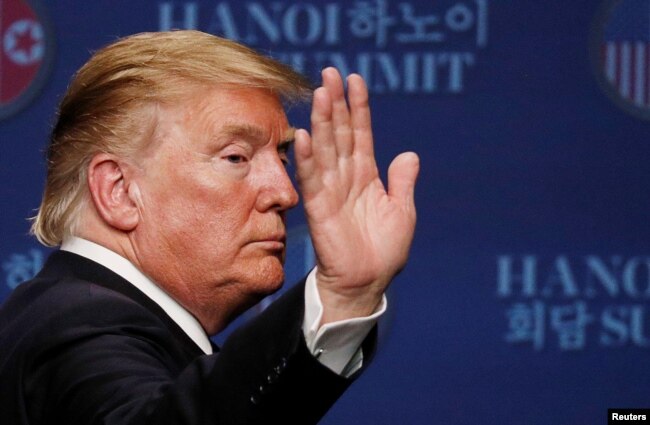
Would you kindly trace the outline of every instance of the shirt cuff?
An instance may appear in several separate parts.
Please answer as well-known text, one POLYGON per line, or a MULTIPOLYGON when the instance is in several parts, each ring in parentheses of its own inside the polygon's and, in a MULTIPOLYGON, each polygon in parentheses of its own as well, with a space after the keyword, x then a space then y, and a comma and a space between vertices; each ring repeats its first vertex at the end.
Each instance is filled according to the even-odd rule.
POLYGON ((322 364, 338 374, 348 377, 362 366, 363 355, 360 347, 364 339, 387 308, 387 301, 385 295, 373 314, 369 316, 353 318, 330 323, 319 327, 323 312, 323 306, 318 291, 316 281, 316 267, 307 276, 305 288, 305 313, 303 323, 303 331, 308 349, 318 360, 322 364))

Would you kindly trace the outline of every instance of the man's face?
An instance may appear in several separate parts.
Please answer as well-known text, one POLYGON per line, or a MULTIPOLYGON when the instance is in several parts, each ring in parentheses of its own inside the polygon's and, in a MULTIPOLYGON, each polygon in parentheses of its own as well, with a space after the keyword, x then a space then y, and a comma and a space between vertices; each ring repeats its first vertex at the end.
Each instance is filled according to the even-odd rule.
POLYGON ((285 169, 288 143, 293 137, 281 104, 275 95, 260 89, 237 89, 209 88, 198 91, 186 102, 170 107, 160 107, 153 144, 146 149, 140 162, 142 169, 136 180, 140 193, 141 221, 131 236, 141 268, 206 325, 211 310, 218 309, 220 313, 237 314, 265 295, 277 291, 283 280, 283 262, 285 251, 284 212, 298 203, 298 196, 285 169))

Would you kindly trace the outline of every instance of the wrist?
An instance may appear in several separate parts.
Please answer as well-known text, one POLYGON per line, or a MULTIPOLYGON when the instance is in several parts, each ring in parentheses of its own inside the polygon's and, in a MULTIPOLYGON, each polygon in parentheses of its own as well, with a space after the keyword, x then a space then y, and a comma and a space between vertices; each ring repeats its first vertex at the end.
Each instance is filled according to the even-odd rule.
POLYGON ((326 324, 356 318, 370 316, 375 312, 382 301, 383 297, 383 291, 375 291, 368 288, 343 288, 335 286, 333 288, 328 285, 321 285, 317 278, 317 285, 318 293, 323 307, 323 311, 319 327, 326 324))

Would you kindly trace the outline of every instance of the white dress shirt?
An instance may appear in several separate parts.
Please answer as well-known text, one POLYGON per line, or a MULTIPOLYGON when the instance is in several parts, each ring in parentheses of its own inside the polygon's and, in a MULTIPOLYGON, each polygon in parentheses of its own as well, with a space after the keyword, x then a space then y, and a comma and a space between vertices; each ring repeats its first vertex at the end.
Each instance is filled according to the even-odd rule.
MULTIPOLYGON (((305 287, 305 313, 302 327, 307 345, 311 353, 318 358, 319 362, 338 374, 345 376, 349 376, 361 367, 363 359, 360 346, 364 338, 386 309, 387 303, 384 295, 380 305, 372 315, 335 322, 319 327, 324 309, 317 290, 314 268, 308 276, 305 287)), ((144 274, 127 259, 112 251, 93 242, 77 237, 65 238, 60 250, 71 252, 89 259, 108 268, 128 281, 160 306, 168 315, 206 354, 212 354, 212 348, 208 336, 196 318, 165 291, 144 274)))

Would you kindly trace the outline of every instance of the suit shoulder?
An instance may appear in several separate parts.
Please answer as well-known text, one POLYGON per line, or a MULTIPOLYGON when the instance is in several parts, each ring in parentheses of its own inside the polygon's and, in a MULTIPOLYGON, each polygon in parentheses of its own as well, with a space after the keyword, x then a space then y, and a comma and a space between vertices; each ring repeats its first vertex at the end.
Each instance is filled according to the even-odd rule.
POLYGON ((122 293, 79 279, 64 278, 56 281, 37 279, 25 283, 17 288, 0 310, 0 346, 4 348, 3 356, 12 351, 25 353, 30 352, 36 353, 45 351, 53 347, 104 334, 131 334, 138 338, 164 341, 170 337, 160 317, 122 293))
POLYGON ((72 320, 76 317, 78 321, 83 318, 86 322, 92 318, 99 319, 103 318, 108 319, 125 314, 129 315, 136 314, 147 316, 147 310, 135 300, 115 290, 81 279, 66 277, 58 280, 41 279, 37 278, 20 285, 8 298, 0 310, 0 329, 13 320, 27 320, 32 316, 39 318, 39 322, 63 320, 67 317, 72 320))

